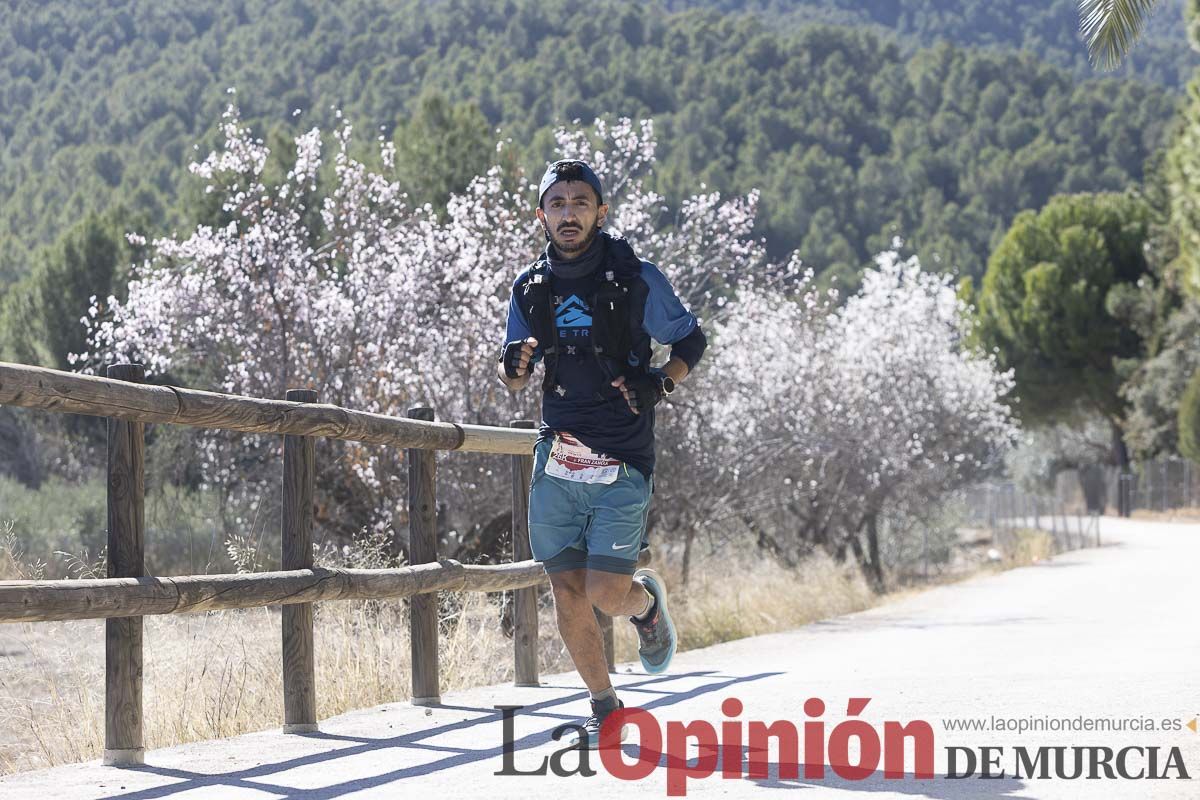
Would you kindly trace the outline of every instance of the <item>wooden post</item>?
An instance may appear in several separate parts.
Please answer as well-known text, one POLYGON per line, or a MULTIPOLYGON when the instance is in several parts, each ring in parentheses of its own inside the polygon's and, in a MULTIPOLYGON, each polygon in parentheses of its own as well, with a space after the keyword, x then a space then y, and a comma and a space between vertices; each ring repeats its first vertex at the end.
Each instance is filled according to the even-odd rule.
MULTIPOLYGON (((144 577, 144 423, 119 421, 109 418, 107 426, 108 456, 107 473, 107 577, 144 577)), ((144 764, 142 712, 143 650, 143 618, 139 616, 106 620, 106 670, 105 745, 103 763, 112 767, 144 764)), ((107 377, 136 383, 144 381, 144 367, 139 364, 118 364, 107 367, 107 377)))
MULTIPOLYGON (((409 463, 408 495, 409 499, 409 563, 413 565, 437 561, 436 498, 436 452, 415 448, 406 450, 409 463)), ((414 595, 410 601, 410 631, 412 674, 412 704, 420 706, 436 705, 440 703, 438 652, 438 594, 414 595)), ((434 409, 426 407, 409 408, 408 417, 429 422, 434 419, 434 409)))
MULTIPOLYGON (((282 570, 309 569, 313 567, 313 500, 315 476, 315 440, 308 436, 284 435, 282 497, 282 570)), ((282 610, 282 656, 284 703, 283 733, 310 733, 318 730, 316 717, 313 603, 285 605, 282 610)), ((288 390, 285 395, 288 402, 317 403, 317 393, 312 390, 288 390)))
MULTIPOLYGON (((538 686, 538 626, 537 587, 514 590, 513 604, 513 626, 515 686, 538 686)), ((512 515, 512 561, 517 562, 532 559, 529 540, 528 517, 528 503, 533 465, 533 455, 511 455, 513 496, 512 515)), ((509 427, 531 429, 535 427, 535 422, 528 420, 513 420, 509 427)))

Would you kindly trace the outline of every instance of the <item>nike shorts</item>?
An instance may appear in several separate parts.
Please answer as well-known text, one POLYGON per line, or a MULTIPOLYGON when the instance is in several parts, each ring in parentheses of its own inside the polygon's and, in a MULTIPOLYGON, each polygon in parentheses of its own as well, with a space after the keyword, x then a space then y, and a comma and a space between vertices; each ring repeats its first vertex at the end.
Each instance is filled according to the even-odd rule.
POLYGON ((610 484, 590 484, 567 480, 545 473, 545 466, 553 441, 544 439, 536 445, 529 501, 529 525, 531 550, 535 559, 542 562, 547 573, 583 569, 631 575, 635 572, 640 550, 647 545, 646 523, 653 486, 653 475, 648 479, 635 467, 622 463, 617 480, 610 484))

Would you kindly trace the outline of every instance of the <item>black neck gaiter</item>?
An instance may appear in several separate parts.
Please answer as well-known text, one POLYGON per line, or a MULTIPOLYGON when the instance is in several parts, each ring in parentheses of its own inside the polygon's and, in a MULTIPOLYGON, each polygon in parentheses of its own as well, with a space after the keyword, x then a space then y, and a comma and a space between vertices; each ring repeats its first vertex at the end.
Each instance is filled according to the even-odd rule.
POLYGON ((586 251, 573 259, 562 259, 552 243, 548 243, 546 249, 547 258, 554 275, 566 279, 572 279, 585 276, 593 272, 599 265, 604 258, 605 248, 604 238, 607 234, 600 230, 586 251))

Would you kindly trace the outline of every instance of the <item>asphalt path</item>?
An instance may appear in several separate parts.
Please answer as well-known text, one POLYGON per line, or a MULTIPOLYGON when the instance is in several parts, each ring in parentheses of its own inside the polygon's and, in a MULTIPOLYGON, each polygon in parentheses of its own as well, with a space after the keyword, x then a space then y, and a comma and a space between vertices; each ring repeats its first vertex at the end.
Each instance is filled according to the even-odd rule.
MULTIPOLYGON (((284 735, 275 730, 151 751, 143 768, 116 770, 91 762, 0 778, 0 798, 81 800, 94 798, 231 800, 281 798, 601 798, 666 797, 684 790, 689 797, 780 795, 809 798, 1200 798, 1200 735, 1187 726, 1200 715, 1200 635, 1195 616, 1200 585, 1200 526, 1107 519, 1102 520, 1101 547, 1065 553, 1041 564, 936 588, 874 609, 785 632, 679 654, 669 674, 651 677, 623 664, 615 681, 625 703, 649 712, 621 752, 623 762, 647 774, 636 781, 615 776, 598 757, 588 760, 595 775, 505 775, 503 718, 496 706, 522 706, 512 713, 512 771, 534 772, 565 747, 551 732, 586 712, 586 695, 576 675, 547 676, 538 688, 490 687, 448 695, 440 708, 420 709, 401 702, 323 720, 319 734, 284 735), (814 757, 793 776, 788 748, 757 746, 749 732, 779 720, 799 730, 799 761, 815 742, 814 757), (918 777, 914 742, 889 749, 888 721, 916 730, 933 758, 933 778, 918 777), (686 730, 701 736, 699 720, 711 723, 719 742, 684 741, 682 748, 665 745, 686 730), (951 752, 959 775, 968 767, 968 751, 976 762, 972 777, 947 778, 951 752), (884 774, 889 755, 903 759, 899 778, 884 774), (751 761, 765 766, 765 775, 748 776, 751 761), (983 730, 950 730, 966 719, 983 730), (1082 760, 1082 777, 1072 779, 1077 753, 1082 760), (983 761, 992 761, 991 777, 980 777, 983 761), (872 763, 872 737, 884 756, 872 763), (1021 756, 1037 760, 1029 777, 1021 756), (715 765, 712 776, 686 775, 715 765), (804 723, 823 726, 815 735, 804 723)), ((560 754, 560 769, 578 770, 578 753, 560 754)))

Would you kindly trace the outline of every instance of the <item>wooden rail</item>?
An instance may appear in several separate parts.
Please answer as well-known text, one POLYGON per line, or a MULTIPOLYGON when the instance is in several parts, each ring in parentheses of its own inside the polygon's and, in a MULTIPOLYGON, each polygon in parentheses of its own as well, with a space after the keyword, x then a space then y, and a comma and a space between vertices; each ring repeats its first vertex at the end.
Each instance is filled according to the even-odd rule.
POLYGON ((437 591, 514 591, 514 681, 521 686, 538 685, 538 625, 536 587, 548 581, 541 564, 532 560, 528 547, 527 504, 536 435, 533 421, 515 421, 507 428, 433 421, 433 409, 413 408, 406 419, 319 404, 315 391, 289 390, 285 400, 268 400, 144 383, 141 365, 113 365, 102 378, 0 361, 0 405, 106 417, 108 421, 108 575, 107 579, 0 582, 0 622, 36 622, 102 618, 106 620, 106 741, 104 763, 118 766, 142 763, 142 620, 143 616, 282 605, 283 730, 292 734, 317 730, 312 603, 337 600, 411 598, 413 703, 438 703, 437 591), (281 572, 170 577, 144 575, 144 425, 162 423, 284 436, 281 572), (312 539, 316 436, 408 449, 410 518, 409 567, 372 570, 325 568, 314 564, 312 539), (512 455, 514 563, 489 566, 465 565, 436 555, 436 450, 453 450, 512 455))
POLYGON ((441 591, 497 592, 542 585, 547 579, 539 561, 488 566, 463 564, 446 558, 438 563, 388 569, 315 568, 287 571, 189 576, 0 582, 0 622, 39 622, 104 618, 109 619, 320 602, 336 600, 395 599, 441 591))
POLYGON ((98 416, 140 423, 168 423, 196 427, 258 433, 315 436, 397 447, 521 455, 529 453, 537 436, 531 432, 507 428, 407 419, 341 408, 328 404, 253 398, 167 386, 130 384, 119 380, 0 362, 0 404, 50 411, 98 416))

